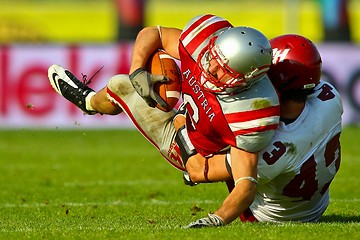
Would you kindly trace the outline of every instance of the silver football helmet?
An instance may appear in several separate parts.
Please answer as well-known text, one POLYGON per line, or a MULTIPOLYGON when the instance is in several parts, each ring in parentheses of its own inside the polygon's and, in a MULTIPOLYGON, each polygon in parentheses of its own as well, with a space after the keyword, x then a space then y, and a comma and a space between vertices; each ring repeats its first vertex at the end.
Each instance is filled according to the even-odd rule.
POLYGON ((198 62, 199 65, 202 70, 202 75, 200 83, 206 89, 212 92, 222 94, 238 92, 248 88, 254 83, 260 80, 265 75, 271 64, 272 58, 272 49, 269 41, 262 33, 255 29, 248 27, 234 27, 224 31, 218 36, 213 37, 199 55, 198 62), (224 72, 224 76, 214 76, 208 72, 209 64, 212 59, 215 59, 224 72))

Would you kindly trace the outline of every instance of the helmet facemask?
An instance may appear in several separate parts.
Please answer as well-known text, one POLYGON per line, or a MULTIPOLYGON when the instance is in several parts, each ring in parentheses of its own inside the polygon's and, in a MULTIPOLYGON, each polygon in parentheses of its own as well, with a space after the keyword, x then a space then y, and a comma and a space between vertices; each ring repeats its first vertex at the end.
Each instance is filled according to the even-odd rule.
POLYGON ((214 93, 221 94, 227 94, 242 89, 246 87, 246 82, 245 78, 242 74, 237 72, 227 65, 228 61, 221 51, 218 45, 215 45, 214 43, 217 37, 213 37, 210 41, 208 45, 202 50, 198 57, 198 64, 202 72, 200 83, 207 90, 214 93), (209 71, 210 61, 214 59, 217 62, 218 66, 222 69, 223 73, 221 76, 213 76, 209 71))
POLYGON ((270 44, 266 38, 262 35, 258 38, 262 39, 259 42, 256 37, 261 34, 255 30, 244 27, 239 27, 226 30, 221 34, 212 38, 209 43, 199 54, 197 63, 202 73, 199 82, 206 90, 218 94, 228 94, 240 92, 250 88, 252 84, 262 79, 265 75, 271 64, 272 54, 270 44), (221 76, 209 73, 210 61, 215 61, 223 73, 221 76))

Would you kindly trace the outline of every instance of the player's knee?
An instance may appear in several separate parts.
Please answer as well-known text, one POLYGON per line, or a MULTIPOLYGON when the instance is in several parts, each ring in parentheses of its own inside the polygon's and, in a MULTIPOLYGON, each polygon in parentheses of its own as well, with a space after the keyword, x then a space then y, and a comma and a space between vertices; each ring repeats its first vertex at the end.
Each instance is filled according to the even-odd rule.
POLYGON ((107 86, 111 91, 115 93, 119 96, 122 97, 127 95, 135 91, 131 83, 128 75, 124 74, 119 74, 110 78, 110 79, 107 86))

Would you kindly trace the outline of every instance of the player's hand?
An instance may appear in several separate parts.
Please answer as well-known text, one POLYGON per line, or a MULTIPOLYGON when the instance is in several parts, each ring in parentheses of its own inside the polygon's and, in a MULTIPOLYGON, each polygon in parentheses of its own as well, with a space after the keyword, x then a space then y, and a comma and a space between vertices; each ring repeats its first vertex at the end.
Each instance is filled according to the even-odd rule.
POLYGON ((186 105, 184 101, 179 107, 176 114, 175 115, 173 119, 173 123, 176 130, 176 131, 181 127, 185 125, 186 121, 186 105))
POLYGON ((167 108, 167 105, 165 101, 155 92, 154 92, 153 88, 156 83, 160 83, 167 82, 170 80, 165 76, 158 75, 154 75, 142 68, 139 68, 129 75, 130 80, 133 86, 136 91, 146 102, 150 107, 155 107, 157 103, 164 108, 167 108))
POLYGON ((195 221, 184 227, 185 228, 197 228, 210 227, 214 227, 223 226, 224 224, 223 220, 221 218, 214 214, 209 213, 208 216, 209 217, 202 218, 195 221))

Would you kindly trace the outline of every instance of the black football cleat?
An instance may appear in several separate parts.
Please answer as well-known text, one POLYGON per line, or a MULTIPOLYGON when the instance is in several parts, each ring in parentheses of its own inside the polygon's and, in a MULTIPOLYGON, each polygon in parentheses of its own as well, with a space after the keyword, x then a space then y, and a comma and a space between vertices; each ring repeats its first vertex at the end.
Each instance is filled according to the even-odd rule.
POLYGON ((63 68, 62 66, 54 64, 55 65, 50 66, 48 70, 48 77, 51 84, 55 91, 82 110, 86 114, 92 115, 98 113, 95 111, 90 111, 86 109, 86 104, 85 99, 90 93, 95 91, 92 89, 85 83, 76 78, 69 70, 63 68))

